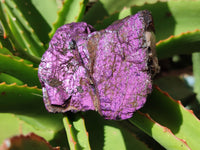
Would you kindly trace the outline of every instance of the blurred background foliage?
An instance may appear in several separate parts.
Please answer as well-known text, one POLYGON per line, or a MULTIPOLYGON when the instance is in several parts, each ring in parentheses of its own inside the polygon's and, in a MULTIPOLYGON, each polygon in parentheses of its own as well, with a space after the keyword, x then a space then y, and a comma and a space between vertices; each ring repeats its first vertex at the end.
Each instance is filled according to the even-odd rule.
POLYGON ((16 148, 27 149, 60 149, 93 149, 97 150, 108 149, 125 149, 129 150, 136 149, 146 150, 151 149, 187 149, 198 150, 200 146, 199 140, 200 132, 200 124, 199 120, 200 114, 200 21, 200 0, 125 0, 121 1, 111 0, 45 0, 1 0, 0 3, 0 134, 1 150, 16 148), (122 121, 113 121, 105 120, 95 112, 82 112, 74 114, 69 112, 65 114, 52 114, 47 112, 43 103, 41 86, 38 79, 37 72, 37 68, 42 55, 48 47, 48 43, 55 32, 57 28, 67 23, 84 21, 92 25, 98 30, 104 29, 114 21, 136 13, 140 10, 151 10, 154 20, 157 44, 156 43, 157 54, 161 68, 161 72, 155 78, 154 82, 155 86, 145 105, 141 110, 136 112, 131 119, 122 121))

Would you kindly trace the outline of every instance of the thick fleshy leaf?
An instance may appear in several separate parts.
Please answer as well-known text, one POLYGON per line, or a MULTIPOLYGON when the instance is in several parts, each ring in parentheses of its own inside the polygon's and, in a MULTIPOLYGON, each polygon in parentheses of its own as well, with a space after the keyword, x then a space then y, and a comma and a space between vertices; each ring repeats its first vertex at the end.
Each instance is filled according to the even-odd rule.
POLYGON ((133 135, 129 135, 131 134, 126 132, 129 132, 125 130, 124 129, 119 127, 120 128, 116 128, 114 127, 109 125, 105 125, 104 128, 104 134, 105 138, 104 147, 103 149, 105 150, 116 149, 126 150, 124 149, 130 150, 134 147, 136 149, 148 150, 149 148, 142 142, 133 135))
POLYGON ((7 45, 9 44, 8 42, 6 46, 2 45, 4 44, 1 45, 7 48, 15 55, 17 55, 28 60, 30 60, 35 63, 39 63, 40 62, 40 58, 36 56, 31 55, 31 54, 24 50, 23 45, 20 44, 19 39, 18 41, 16 36, 15 38, 15 36, 19 35, 17 34, 12 33, 12 31, 9 26, 7 22, 6 15, 4 9, 2 5, 4 2, 5 1, 0 1, 0 19, 2 24, 4 28, 3 32, 4 36, 3 38, 6 39, 9 34, 9 39, 11 40, 14 45, 15 46, 11 48, 11 45, 7 45))
MULTIPOLYGON (((25 116, 22 117, 27 117, 24 120, 21 116, 10 113, 0 113, 0 120, 1 118, 0 127, 0 132, 1 134, 0 139, 0 143, 1 143, 6 139, 11 137, 15 135, 22 134, 27 134, 31 132, 33 132, 41 136, 47 140, 53 140, 57 131, 55 127, 54 129, 52 128, 46 127, 42 122, 37 120, 30 117, 25 116), (27 118, 32 119, 32 123, 31 121, 26 121, 28 120, 27 118)), ((46 120, 48 119, 43 119, 46 120)))
POLYGON ((194 79, 195 77, 194 91, 197 95, 197 98, 200 103, 200 53, 193 53, 192 55, 193 67, 194 79))
POLYGON ((50 34, 50 37, 54 36, 53 35, 59 27, 65 24, 73 22, 78 22, 82 20, 82 17, 84 13, 86 5, 88 1, 89 0, 73 0, 75 1, 69 0, 65 0, 63 5, 59 12, 58 13, 58 17, 56 21, 53 25, 53 28, 50 34))
POLYGON ((152 4, 148 4, 148 3, 141 6, 134 6, 130 8, 125 8, 119 12, 112 15, 101 21, 98 21, 95 26, 97 29, 101 29, 106 27, 116 20, 121 19, 129 15, 134 14, 140 10, 142 10, 146 9, 152 12, 152 15, 154 19, 156 34, 157 41, 168 38, 169 36, 174 35, 178 35, 182 33, 183 32, 192 31, 199 28, 200 20, 198 19, 200 16, 199 10, 200 8, 200 2, 199 0, 195 1, 185 0, 170 0, 166 2, 157 1, 159 2, 157 2, 152 4))
POLYGON ((89 142, 88 133, 86 130, 85 126, 85 122, 83 118, 77 115, 75 119, 73 119, 73 121, 66 116, 63 119, 63 121, 68 138, 68 142, 70 147, 70 149, 75 150, 89 150, 91 149, 90 146, 89 142))
POLYGON ((88 130, 91 149, 100 150, 105 149, 103 150, 118 149, 125 149, 130 150, 134 148, 136 149, 147 150, 149 149, 147 145, 138 139, 135 134, 135 130, 133 128, 126 120, 122 121, 112 121, 103 119, 101 116, 94 112, 86 112, 85 117, 85 121, 87 129, 88 130))
MULTIPOLYGON (((200 22, 199 19, 199 0, 194 1, 184 0, 171 0, 167 2, 162 2, 155 0, 148 1, 148 4, 144 4, 144 0, 127 1, 99 0, 91 9, 86 16, 89 22, 97 23, 96 26, 99 29, 106 27, 114 21, 136 12, 142 9, 149 9, 153 14, 157 36, 157 40, 164 40, 157 43, 158 57, 161 59, 173 56, 175 54, 188 54, 199 51, 199 30, 193 31, 199 27, 200 22), (122 10, 124 6, 128 7, 134 4, 138 5, 122 10), (104 20, 104 17, 113 14, 113 15, 104 20), (94 16, 89 19, 88 14, 94 16), (119 13, 112 14, 116 11, 121 11, 119 13), (99 9, 101 13, 97 13, 99 9), (174 37, 167 38, 172 35, 174 37)), ((147 134, 151 136, 167 149, 198 149, 200 146, 198 143, 199 135, 199 120, 190 112, 185 109, 181 104, 174 101, 165 93, 155 90, 150 97, 148 102, 142 110, 142 113, 136 113, 130 121, 146 132, 147 134)), ((42 91, 38 89, 24 86, 8 85, 2 83, 0 86, 0 112, 7 112, 10 114, 0 113, 0 139, 6 138, 15 134, 22 130, 22 133, 27 133, 33 131, 48 140, 54 141, 56 135, 63 129, 62 122, 62 115, 58 114, 51 114, 46 112, 42 99, 42 91)), ((84 147, 94 149, 133 149, 149 149, 146 145, 136 138, 133 131, 119 125, 121 122, 104 121, 98 114, 91 117, 86 114, 86 122, 82 119, 77 119, 63 120, 66 125, 66 129, 69 137, 75 135, 74 140, 77 139, 76 145, 72 141, 70 147, 73 149, 84 147), (89 141, 85 127, 85 123, 89 134, 89 141)), ((16 5, 11 13, 15 16, 20 11, 23 15, 18 17, 19 21, 23 20, 27 20, 30 25, 34 30, 39 40, 46 44, 49 39, 47 34, 53 26, 52 23, 56 21, 58 6, 58 2, 62 7, 61 0, 29 0, 25 3, 17 0, 12 0, 16 5)), ((19 56, 37 63, 40 61, 40 57, 33 57, 23 50, 24 47, 18 45, 14 39, 22 36, 16 26, 15 19, 10 15, 10 24, 2 20, 7 36, 6 40, 12 40, 14 48, 21 53, 19 56), (12 29, 16 29, 13 35, 6 29, 6 25, 12 25, 12 29)), ((20 71, 28 70, 34 67, 27 68, 26 62, 24 67, 20 61, 14 59, 14 66, 18 65, 19 73, 16 69, 11 76, 1 73, 0 78, 7 83, 17 82, 17 84, 22 84, 15 80, 12 76, 16 76, 25 83, 32 85, 36 85, 30 77, 35 76, 34 80, 37 80, 37 69, 32 76, 26 72, 28 76, 19 77, 20 71)), ((195 91, 199 93, 198 79, 199 73, 199 55, 193 54, 194 73, 196 80, 195 91)), ((9 43, 2 43, 4 51, 0 53, 7 54, 7 49, 14 52, 9 43)), ((182 93, 175 89, 176 97, 188 94, 181 89, 182 93)), ((7 61, 8 64, 4 65, 4 69, 8 71, 16 67, 9 66, 10 61, 7 61)), ((7 15, 0 10, 0 15, 1 21, 3 16, 7 15)), ((65 137, 57 140, 66 142, 67 138, 65 137)), ((24 24, 27 22, 22 21, 24 28, 28 30, 24 24)), ((63 14, 67 11, 62 8, 63 14)), ((77 11, 70 16, 76 15, 77 11)), ((61 10, 58 16, 62 15, 61 10)), ((20 42, 23 42, 22 37, 20 42)), ((1 63, 3 59, 0 59, 1 63)))
MULTIPOLYGON (((57 13, 58 10, 62 7, 63 3, 63 1, 61 0, 41 0, 43 1, 39 0, 31 0, 31 4, 33 5, 40 15, 41 15, 51 28, 53 27, 53 21, 54 23, 56 19, 58 14, 57 13)), ((19 0, 14 0, 17 1, 19 0)))
POLYGON ((13 0, 11 1, 5 1, 1 2, 1 4, 5 12, 5 17, 6 15, 8 25, 16 40, 20 45, 32 55, 37 56, 41 56, 44 52, 45 49, 44 48, 42 43, 38 38, 34 31, 31 27, 26 21, 23 17, 23 16, 22 12, 18 9, 19 8, 14 6, 16 6, 13 0))
POLYGON ((134 118, 129 119, 131 123, 132 123, 142 130, 157 141, 158 142, 164 147, 167 149, 172 149, 176 150, 180 149, 185 150, 191 150, 191 149, 184 140, 177 138, 167 127, 163 126, 156 122, 149 116, 142 113, 137 112, 133 117, 134 118), (166 142, 167 141, 169 142, 166 142))
POLYGON ((21 150, 25 149, 30 150, 60 150, 60 148, 58 147, 54 148, 46 141, 41 137, 33 133, 31 133, 29 134, 25 136, 26 135, 21 135, 15 136, 9 139, 6 139, 2 145, 1 145, 0 149, 3 150, 13 150, 13 149, 17 150, 17 149, 21 150))
POLYGON ((10 75, 4 73, 0 73, 0 83, 5 82, 6 84, 10 84, 15 83, 18 85, 23 85, 24 83, 18 79, 10 75))
POLYGON ((149 3, 154 3, 158 1, 156 0, 131 0, 133 1, 127 0, 120 1, 112 0, 99 0, 89 10, 84 17, 84 21, 92 25, 96 24, 98 21, 102 20, 107 16, 111 15, 117 11, 117 12, 122 10, 125 7, 129 7, 135 5, 143 5, 143 4, 148 2, 149 3))
POLYGON ((142 119, 141 115, 137 114, 131 119, 132 124, 133 123, 148 134, 150 135, 166 148, 171 150, 172 146, 179 146, 176 149, 181 146, 180 144, 181 140, 186 149, 187 148, 187 144, 191 149, 197 149, 200 147, 200 143, 199 142, 198 137, 200 133, 200 122, 195 116, 192 112, 183 107, 179 101, 174 100, 166 93, 157 88, 157 89, 154 90, 146 104, 141 110, 142 112, 147 113, 151 116, 150 117, 154 120, 154 123, 150 123, 149 121, 153 121, 147 117, 149 119, 142 119), (161 129, 151 128, 153 127, 155 123, 160 124, 159 126, 164 129, 162 129, 163 133, 159 131, 161 131, 161 129), (141 122, 146 121, 149 125, 147 126, 141 122), (166 131, 171 134, 167 134, 162 136, 159 134, 165 134, 166 131), (176 139, 178 140, 169 140, 172 138, 176 139), (167 143, 166 141, 172 141, 167 143), (167 131, 172 130, 169 132, 167 131))
MULTIPOLYGON (((28 24, 29 28, 33 28, 32 29, 40 40, 42 41, 40 42, 47 43, 49 40, 48 34, 51 30, 51 27, 52 23, 56 18, 57 13, 57 9, 56 0, 41 0, 43 1, 31 0, 22 1, 16 0, 12 0, 12 1, 16 7, 14 8, 17 9, 22 15, 23 13, 23 16, 19 16, 19 18, 22 22, 23 23, 28 24), (47 18, 47 16, 50 16, 50 15, 52 16, 47 18), (48 9, 46 8, 47 6, 48 8, 48 9), (50 20, 52 21, 47 21, 50 20)), ((27 28, 27 24, 25 27, 27 28)))
MULTIPOLYGON (((25 134, 26 134, 33 131, 49 140, 53 140, 55 135, 63 128, 62 121, 62 115, 60 114, 56 114, 48 113, 45 109, 42 98, 42 90, 38 89, 35 87, 19 86, 15 84, 7 85, 5 83, 1 83, 0 86, 0 105, 1 119, 6 121, 6 115, 4 116, 5 113, 11 113, 15 115, 13 122, 7 126, 0 128, 2 131, 2 136, 4 132, 4 138, 6 135, 6 131, 13 127, 11 126, 16 123, 19 124, 18 120, 21 120, 23 128, 22 128, 17 131, 21 131, 25 134)), ((0 126, 4 123, 4 122, 5 121, 1 122, 0 126)), ((17 133, 14 132, 10 133, 12 134, 12 135, 17 133)), ((14 129, 16 127, 14 126, 13 126, 14 129)))
MULTIPOLYGON (((10 42, 8 38, 5 37, 3 37, 7 35, 3 35, 1 36, 0 34, 0 53, 8 54, 11 54, 10 50, 11 51, 14 53, 11 42, 10 42), (7 52, 8 50, 8 53, 7 52)), ((2 34, 4 34, 4 32, 2 29, 2 34)))
POLYGON ((6 55, 0 54, 0 72, 6 73, 15 77, 19 79, 25 83, 26 83, 30 86, 35 86, 35 85, 40 87, 41 86, 39 80, 37 76, 37 69, 32 67, 32 65, 25 64, 23 59, 19 60, 17 60, 11 56, 10 55, 6 55))
MULTIPOLYGON (((14 59, 19 60, 23 61, 22 60, 22 58, 17 56, 14 56, 10 51, 9 49, 8 51, 8 49, 4 47, 0 47, 0 54, 7 55, 8 55, 14 59)), ((33 62, 32 62, 28 60, 23 59, 25 60, 23 60, 25 64, 26 63, 28 65, 33 65, 33 62)), ((34 63, 34 65, 35 65, 35 64, 34 63)), ((38 65, 37 64, 37 66, 38 66, 38 65)))
POLYGON ((179 35, 175 36, 171 36, 168 38, 164 40, 162 40, 158 42, 156 47, 157 53, 158 58, 161 59, 172 57, 173 55, 186 54, 190 54, 193 52, 199 52, 200 50, 200 30, 194 30, 196 31, 182 33, 179 35))
MULTIPOLYGON (((9 50, 1 45, 0 44, 0 53, 6 55, 13 55, 9 50)), ((1 40, 0 43, 1 44, 1 40)))
POLYGON ((191 88, 188 86, 183 78, 174 76, 165 76, 167 77, 163 77, 156 80, 155 81, 154 83, 160 88, 165 91, 169 93, 169 95, 176 99, 180 99, 183 100, 184 98, 188 98, 190 96, 194 94, 191 88))

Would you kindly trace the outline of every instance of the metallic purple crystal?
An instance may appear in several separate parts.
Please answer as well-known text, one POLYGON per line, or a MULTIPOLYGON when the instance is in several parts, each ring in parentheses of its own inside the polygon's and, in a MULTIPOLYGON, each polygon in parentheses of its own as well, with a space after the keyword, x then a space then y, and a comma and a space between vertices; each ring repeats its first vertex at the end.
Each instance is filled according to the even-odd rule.
POLYGON ((87 50, 85 46, 87 39, 88 34, 90 34, 93 28, 85 23, 72 23, 63 26, 57 30, 50 43, 48 49, 43 56, 38 70, 39 78, 41 82, 43 89, 44 100, 46 108, 51 112, 65 112, 69 110, 75 111, 94 110, 93 99, 91 98, 95 97, 93 93, 93 87, 91 86, 91 82, 88 77, 89 75, 88 70, 84 65, 89 63, 89 55, 87 50))
POLYGON ((104 30, 96 31, 89 25, 83 22, 79 23, 73 23, 65 25, 58 29, 51 41, 48 49, 43 56, 39 68, 39 78, 42 84, 45 105, 48 111, 53 112, 79 111, 96 110, 106 119, 111 119, 115 120, 120 119, 127 119, 131 117, 134 112, 142 107, 146 101, 146 97, 152 91, 152 78, 159 70, 158 62, 155 51, 155 40, 153 32, 154 30, 151 14, 147 11, 141 11, 134 15, 127 17, 122 20, 117 21, 104 30))

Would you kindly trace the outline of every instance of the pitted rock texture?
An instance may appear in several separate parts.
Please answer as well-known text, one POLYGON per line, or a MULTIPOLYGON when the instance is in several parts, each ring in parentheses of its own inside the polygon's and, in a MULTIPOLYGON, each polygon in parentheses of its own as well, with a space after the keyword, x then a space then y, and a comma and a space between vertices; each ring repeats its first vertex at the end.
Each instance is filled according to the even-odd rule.
POLYGON ((75 112, 79 111, 96 110, 106 119, 120 120, 131 118, 134 112, 142 107, 146 101, 147 96, 152 90, 152 78, 159 70, 158 62, 155 52, 155 43, 153 22, 152 17, 149 11, 141 11, 136 14, 117 21, 104 30, 97 31, 91 26, 83 22, 67 24, 59 28, 56 32, 49 44, 49 47, 42 57, 38 72, 39 78, 43 88, 43 96, 45 105, 48 111, 53 112, 62 112, 71 111, 75 112))

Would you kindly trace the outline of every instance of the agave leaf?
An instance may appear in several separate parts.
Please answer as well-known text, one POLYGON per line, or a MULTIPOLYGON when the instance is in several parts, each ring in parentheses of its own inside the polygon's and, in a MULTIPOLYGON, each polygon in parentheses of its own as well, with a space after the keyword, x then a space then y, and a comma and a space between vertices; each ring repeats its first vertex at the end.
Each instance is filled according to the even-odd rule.
POLYGON ((8 112, 17 113, 29 113, 34 110, 35 109, 42 110, 44 109, 44 105, 42 101, 42 90, 37 88, 38 87, 29 87, 26 85, 24 85, 20 86, 15 83, 8 85, 3 82, 4 83, 0 83, 0 92, 1 108, 1 112, 8 112))
POLYGON ((174 17, 176 24, 175 28, 174 29, 174 35, 177 35, 187 31, 192 31, 199 28, 199 24, 200 22, 198 18, 200 17, 199 11, 200 7, 200 0, 190 1, 192 0, 169 0, 168 5, 169 8, 172 16, 174 17))
POLYGON ((144 5, 144 3, 154 3, 158 1, 159 0, 132 0, 134 1, 126 0, 121 1, 109 0, 99 0, 93 5, 85 15, 83 19, 88 23, 92 25, 96 24, 97 22, 102 20, 107 16, 112 15, 113 13, 121 11, 124 7, 129 7, 134 5, 138 5, 139 6, 144 5))
POLYGON ((165 76, 167 77, 163 77, 156 80, 155 81, 154 83, 160 88, 165 91, 169 93, 169 95, 176 99, 180 99, 183 100, 184 98, 188 98, 190 96, 194 94, 191 88, 188 86, 183 78, 174 76, 165 76))
POLYGON ((170 37, 164 40, 159 41, 156 45, 157 55, 159 59, 162 59, 172 57, 173 55, 184 54, 190 54, 193 52, 198 52, 200 51, 199 46, 200 48, 200 30, 194 30, 196 31, 182 33, 179 35, 174 36, 170 36, 170 37))
MULTIPOLYGON (((73 150, 77 149, 77 143, 75 138, 75 134, 73 129, 71 129, 72 125, 69 120, 68 117, 64 117, 63 120, 64 125, 67 136, 68 141, 70 149, 73 150)), ((81 146, 79 145, 78 145, 79 147, 81 146)))
POLYGON ((17 7, 14 8, 17 9, 19 13, 24 15, 20 16, 19 17, 20 21, 24 24, 27 29, 27 24, 30 25, 29 30, 32 28, 32 29, 40 40, 41 42, 45 44, 48 43, 49 39, 48 34, 51 30, 51 23, 53 20, 48 23, 48 19, 56 18, 56 14, 57 10, 56 3, 54 0, 48 1, 48 2, 45 0, 38 2, 35 0, 25 0, 27 1, 12 0, 13 4, 17 7), (48 9, 44 8, 42 9, 44 10, 38 10, 37 6, 38 7, 48 7, 48 9), (43 15, 51 15, 51 18, 47 17, 45 19, 43 15), (48 14, 44 14, 40 11, 43 11, 47 13, 48 14))
POLYGON ((149 150, 148 146, 135 136, 135 131, 131 125, 125 121, 112 121, 103 119, 100 115, 94 112, 86 112, 84 116, 85 116, 85 119, 86 127, 88 131, 89 135, 89 139, 91 147, 91 149, 100 150, 105 149, 103 150, 116 149, 127 149, 127 150, 135 148, 136 149, 149 150))
POLYGON ((193 67, 194 79, 195 77, 194 91, 197 95, 197 98, 200 103, 200 85, 199 87, 200 83, 200 53, 193 53, 192 55, 193 67))
MULTIPOLYGON (((13 53, 11 53, 11 51, 4 47, 3 47, 0 45, 0 54, 3 54, 3 55, 9 55, 12 56, 14 59, 16 59, 16 60, 21 60, 23 58, 16 56, 13 55, 13 53)), ((24 60, 25 63, 26 63, 27 65, 30 65, 34 63, 28 60, 24 60)), ((1 41, 0 41, 1 42, 1 41)), ((0 44, 1 44, 1 43, 0 44)), ((38 66, 38 65, 37 66, 38 66)))
POLYGON ((2 5, 5 11, 6 15, 8 19, 7 21, 10 28, 16 38, 16 39, 24 49, 28 51, 31 55, 40 56, 43 54, 45 49, 44 50, 43 44, 38 38, 34 31, 26 21, 23 17, 23 14, 16 8, 14 3, 11 3, 14 1, 6 1, 2 3, 2 5))
MULTIPOLYGON (((7 48, 3 47, 3 45, 0 45, 0 53, 6 55, 13 55, 7 48)), ((1 42, 1 39, 0 41, 1 42)), ((2 43, 0 43, 0 44, 1 44, 2 43)))
POLYGON ((21 44, 17 42, 19 42, 13 34, 10 29, 6 20, 6 18, 5 13, 3 9, 2 4, 5 1, 0 1, 0 17, 2 24, 4 28, 4 39, 6 39, 9 34, 9 39, 11 39, 11 40, 14 45, 13 49, 12 47, 11 49, 9 45, 8 45, 4 46, 6 47, 15 55, 16 55, 16 51, 18 52, 17 55, 28 60, 30 60, 35 63, 39 63, 40 62, 40 58, 32 55, 25 51, 21 45, 19 45, 21 44), (12 50, 14 49, 17 51, 12 50), (9 46, 9 49, 8 47, 9 46))
POLYGON ((88 133, 85 126, 85 122, 84 118, 80 117, 73 121, 73 127, 77 130, 78 134, 77 132, 77 138, 79 142, 79 145, 80 143, 82 149, 86 149, 87 150, 91 149, 90 146, 89 142, 88 133))
POLYGON ((3 82, 7 83, 5 84, 9 84, 16 83, 18 85, 23 85, 24 83, 18 79, 14 77, 4 73, 0 73, 0 83, 3 82))
MULTIPOLYGON (((198 137, 200 133, 200 122, 192 112, 183 107, 179 101, 174 100, 166 93, 157 88, 158 89, 154 90, 146 104, 141 110, 144 113, 148 113, 153 120, 154 120, 156 124, 160 124, 162 127, 164 132, 167 131, 171 130, 172 136, 175 136, 172 138, 183 139, 181 140, 186 142, 188 145, 191 149, 198 149, 199 146, 200 148, 200 144, 198 141, 198 137)), ((149 125, 148 127, 143 124, 142 123, 143 120, 141 116, 140 116, 140 120, 138 119, 134 119, 134 115, 132 120, 131 118, 131 122, 133 123, 143 130, 145 130, 147 134, 151 135, 156 140, 167 149, 171 149, 173 148, 169 148, 174 145, 175 146, 180 146, 180 140, 170 140, 171 136, 167 135, 167 134, 162 136, 158 134, 161 134, 160 129, 155 129, 154 131, 152 127, 154 124, 149 125), (171 142, 166 142, 166 141, 170 141, 171 142), (167 145, 171 146, 169 147, 167 145), (135 121, 136 123, 133 122, 135 121)), ((139 115, 138 113, 135 118, 137 118, 139 115)), ((176 148, 179 149, 178 147, 176 148)))
MULTIPOLYGON (((6 117, 6 113, 14 114, 15 118, 17 118, 18 121, 21 120, 23 125, 22 132, 26 134, 29 132, 33 131, 39 134, 40 135, 42 135, 49 140, 54 138, 55 134, 60 131, 63 127, 62 122, 62 115, 60 114, 56 114, 48 113, 44 107, 43 101, 42 98, 42 90, 35 87, 21 86, 14 84, 8 85, 4 83, 0 83, 0 109, 2 120, 6 120, 7 116, 6 117)), ((6 137, 6 131, 10 129, 14 123, 10 123, 8 127, 4 126, 4 128, 0 128, 2 130, 6 130, 1 132, 2 134, 5 133, 4 137, 5 135, 6 137)), ((5 122, 1 122, 0 125, 1 125, 5 122)), ((11 134, 15 134, 17 133, 13 133, 11 134)), ((15 121, 17 120, 12 120, 15 121)))
POLYGON ((1 134, 0 139, 0 143, 1 143, 6 139, 11 137, 15 135, 22 134, 27 134, 31 132, 33 132, 41 136, 47 140, 51 140, 53 139, 55 135, 55 131, 53 129, 49 128, 44 128, 44 127, 40 129, 35 127, 24 121, 19 119, 19 117, 14 114, 10 113, 0 113, 0 121, 1 119, 0 126, 0 130, 1 134))
POLYGON ((27 65, 27 64, 23 62, 23 59, 19 60, 14 59, 12 56, 8 55, 6 55, 0 54, 0 71, 4 73, 6 73, 15 77, 19 79, 25 83, 26 83, 31 86, 35 86, 36 85, 40 87, 41 85, 37 76, 37 69, 32 67, 32 65, 27 65))
POLYGON ((75 120, 71 121, 71 119, 69 119, 66 115, 63 119, 63 121, 68 138, 68 142, 70 147, 70 149, 75 150, 83 149, 88 150, 92 149, 90 147, 88 135, 88 132, 86 131, 84 119, 81 117, 77 115, 76 116, 75 120))
POLYGON ((149 115, 141 113, 142 112, 138 112, 134 114, 133 118, 129 119, 131 123, 132 123, 142 130, 146 133, 153 138, 163 146, 164 148, 172 150, 180 149, 185 150, 191 150, 191 149, 184 140, 180 139, 173 134, 167 127, 161 125, 153 120, 149 115), (169 142, 166 142, 167 141, 169 142))
POLYGON ((49 113, 45 110, 42 112, 37 112, 34 114, 26 114, 26 113, 22 115, 14 114, 13 115, 19 120, 21 124, 23 124, 21 129, 23 134, 27 134, 31 132, 33 132, 43 137, 47 140, 54 146, 61 146, 66 147, 67 145, 67 137, 64 131, 63 125, 62 122, 62 114, 55 114, 49 113))
POLYGON ((65 0, 62 8, 58 13, 58 17, 56 21, 53 25, 53 29, 50 34, 50 37, 52 37, 56 31, 57 29, 58 28, 63 25, 69 23, 74 22, 78 22, 82 20, 82 17, 84 13, 86 5, 88 1, 89 0, 74 0, 76 1, 69 0, 65 0))
POLYGON ((17 134, 20 134, 20 121, 12 114, 4 113, 0 113, 0 121, 1 119, 0 126, 0 130, 1 134, 0 139, 0 143, 2 143, 5 139, 17 134))
POLYGON ((150 150, 150 148, 148 148, 146 144, 141 141, 135 136, 133 132, 131 136, 130 131, 126 130, 121 126, 115 127, 116 126, 105 125, 104 128, 104 147, 103 149, 105 150, 116 149, 130 149, 130 150, 134 147, 135 149, 150 150))
POLYGON ((125 150, 126 148, 126 143, 122 141, 124 141, 123 136, 119 128, 115 128, 112 126, 106 125, 104 128, 104 133, 105 137, 104 148, 102 149, 108 150, 113 148, 114 149, 121 149, 125 150))
MULTIPOLYGON (((10 52, 9 51, 12 51, 13 54, 14 52, 12 46, 12 45, 8 39, 9 38, 4 37, 4 35, 1 36, 0 34, 0 50, 1 48, 0 52, 1 54, 3 50, 4 53, 4 49, 8 49, 10 50, 8 51, 9 53, 10 54, 12 53, 10 52)), ((1 31, 3 32, 5 31, 1 31)), ((3 34, 4 34, 5 33, 3 33, 3 34)), ((6 36, 6 35, 5 34, 5 36, 6 36)))
POLYGON ((111 15, 103 20, 98 22, 95 26, 98 29, 102 29, 106 27, 116 20, 121 19, 129 15, 131 15, 137 13, 138 11, 146 9, 152 12, 152 15, 154 19, 155 28, 156 32, 156 37, 157 41, 168 38, 169 36, 174 35, 178 35, 182 33, 183 32, 192 31, 199 28, 200 20, 198 19, 200 16, 199 12, 200 6, 200 2, 199 0, 195 1, 183 0, 170 0, 166 2, 163 2, 159 1, 153 4, 149 4, 147 3, 141 6, 134 6, 129 8, 125 8, 119 12, 112 15, 111 15))
MULTIPOLYGON (((43 1, 39 0, 31 0, 30 4, 33 5, 38 12, 48 24, 52 29, 53 25, 53 21, 54 23, 57 18, 57 14, 58 16, 57 12, 62 6, 63 1, 61 0, 41 0, 43 1)), ((16 1, 18 0, 14 0, 16 1)))
POLYGON ((26 136, 22 135, 15 136, 10 138, 11 139, 6 139, 2 145, 1 145, 0 149, 3 150, 21 149, 38 150, 60 150, 60 148, 59 147, 53 148, 46 140, 41 137, 33 133, 31 133, 27 135, 26 136))
POLYGON ((8 112, 23 114, 32 112, 34 113, 38 111, 40 111, 44 112, 44 105, 42 99, 42 90, 37 88, 36 86, 34 87, 29 87, 26 85, 20 86, 15 83, 8 85, 3 82, 4 83, 0 83, 0 99, 1 103, 0 108, 1 106, 1 112, 8 112))

